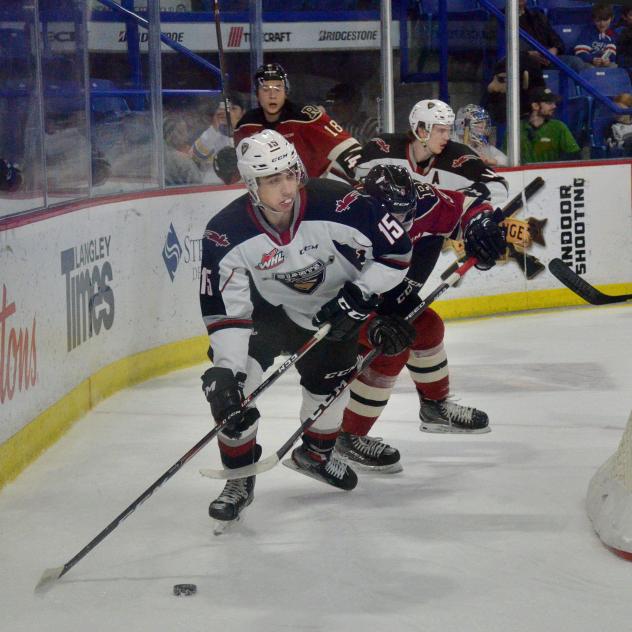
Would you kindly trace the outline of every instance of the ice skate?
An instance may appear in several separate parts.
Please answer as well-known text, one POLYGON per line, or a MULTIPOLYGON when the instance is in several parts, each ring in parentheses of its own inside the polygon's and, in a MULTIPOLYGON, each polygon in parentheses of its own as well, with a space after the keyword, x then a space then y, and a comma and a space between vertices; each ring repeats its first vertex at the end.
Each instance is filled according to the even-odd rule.
POLYGON ((299 446, 293 450, 291 458, 284 460, 283 464, 292 469, 306 475, 321 481, 332 486, 348 491, 352 490, 357 485, 357 477, 355 473, 347 464, 342 461, 332 452, 328 460, 310 451, 304 446, 299 446))
POLYGON ((341 432, 338 437, 335 448, 335 454, 338 458, 346 463, 364 471, 380 473, 396 473, 403 470, 398 450, 383 442, 380 438, 356 435, 349 433, 341 432))
POLYGON ((478 409, 457 404, 449 399, 436 401, 420 398, 420 409, 419 414, 421 431, 432 433, 456 433, 479 434, 490 432, 488 415, 478 409))
POLYGON ((254 499, 255 475, 247 478, 228 480, 222 492, 209 506, 209 516, 215 520, 213 528, 214 535, 220 535, 233 525, 238 522, 245 508, 249 506, 254 499))

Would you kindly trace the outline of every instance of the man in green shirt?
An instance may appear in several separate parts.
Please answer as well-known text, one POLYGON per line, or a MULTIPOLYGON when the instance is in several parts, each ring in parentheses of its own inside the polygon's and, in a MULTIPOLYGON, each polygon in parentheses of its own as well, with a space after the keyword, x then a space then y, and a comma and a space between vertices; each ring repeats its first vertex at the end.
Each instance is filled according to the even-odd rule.
POLYGON ((574 160, 580 158, 581 150, 569 129, 562 121, 552 118, 560 98, 547 88, 535 88, 530 94, 530 102, 531 110, 527 119, 522 121, 520 126, 521 140, 521 155, 522 163, 547 162, 566 160, 574 160))

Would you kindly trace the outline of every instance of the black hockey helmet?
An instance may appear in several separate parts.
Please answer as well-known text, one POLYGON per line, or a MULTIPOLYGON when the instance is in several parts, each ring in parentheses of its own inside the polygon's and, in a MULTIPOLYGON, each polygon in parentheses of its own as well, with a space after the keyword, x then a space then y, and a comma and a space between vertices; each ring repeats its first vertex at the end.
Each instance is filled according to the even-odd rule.
POLYGON ((283 82, 286 94, 289 94, 290 90, 290 85, 287 73, 283 67, 278 63, 268 63, 260 66, 256 71, 254 77, 255 88, 258 89, 264 82, 276 80, 283 82))
POLYGON ((417 206, 417 194, 414 183, 409 171, 405 167, 387 164, 378 164, 369 171, 364 181, 364 188, 366 193, 379 202, 383 209, 394 215, 403 225, 413 220, 417 206))

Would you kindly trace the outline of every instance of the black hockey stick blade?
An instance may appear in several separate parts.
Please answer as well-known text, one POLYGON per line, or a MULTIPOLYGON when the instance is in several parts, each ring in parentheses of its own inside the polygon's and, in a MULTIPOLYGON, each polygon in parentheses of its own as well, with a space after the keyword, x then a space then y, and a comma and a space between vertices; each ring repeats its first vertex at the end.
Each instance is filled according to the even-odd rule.
POLYGON ((65 567, 61 566, 61 567, 50 568, 45 570, 42 575, 34 590, 35 594, 42 594, 48 592, 65 572, 65 567))
POLYGON ((612 295, 605 294, 590 284, 577 274, 564 262, 558 258, 554 258, 549 263, 549 269, 552 274, 569 289, 587 302, 593 305, 603 305, 615 303, 625 302, 632 299, 632 294, 612 295))

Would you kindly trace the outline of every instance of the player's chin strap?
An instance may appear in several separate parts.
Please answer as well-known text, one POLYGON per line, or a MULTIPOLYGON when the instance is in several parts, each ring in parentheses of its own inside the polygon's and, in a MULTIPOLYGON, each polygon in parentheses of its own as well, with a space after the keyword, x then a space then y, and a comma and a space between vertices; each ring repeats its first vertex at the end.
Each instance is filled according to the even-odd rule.
MULTIPOLYGON (((109 524, 83 548, 73 557, 62 566, 45 569, 35 589, 35 593, 42 593, 52 588, 54 584, 113 531, 124 520, 152 495, 154 491, 167 481, 220 432, 231 419, 227 418, 218 424, 197 443, 109 524)), ((331 327, 329 323, 325 323, 294 353, 290 356, 265 380, 245 398, 242 404, 242 409, 246 409, 258 396, 290 368, 296 364, 302 357, 328 334, 331 327)))
MULTIPOLYGON (((356 369, 338 385, 325 401, 318 407, 314 413, 304 420, 281 447, 274 453, 259 462, 241 468, 227 469, 205 469, 199 471, 203 476, 220 479, 232 479, 243 478, 265 472, 275 467, 290 450, 306 429, 312 425, 350 385, 353 380, 381 353, 381 348, 374 348, 365 352, 360 358, 356 369)), ((426 297, 406 316, 406 320, 413 321, 447 290, 461 279, 478 261, 474 258, 469 258, 461 265, 426 297)), ((523 204, 523 200, 530 199, 544 184, 544 180, 540 177, 536 177, 522 192, 516 196, 501 209, 498 217, 499 221, 512 214, 523 204)))

